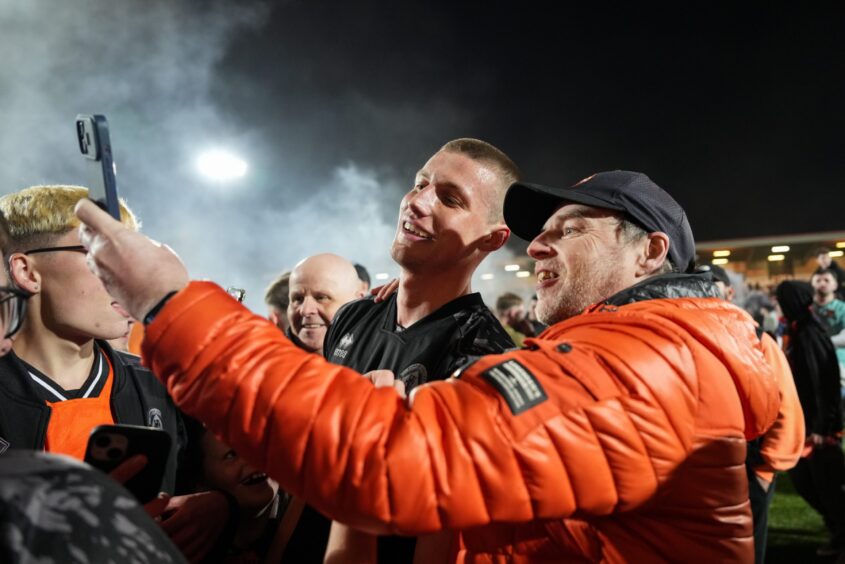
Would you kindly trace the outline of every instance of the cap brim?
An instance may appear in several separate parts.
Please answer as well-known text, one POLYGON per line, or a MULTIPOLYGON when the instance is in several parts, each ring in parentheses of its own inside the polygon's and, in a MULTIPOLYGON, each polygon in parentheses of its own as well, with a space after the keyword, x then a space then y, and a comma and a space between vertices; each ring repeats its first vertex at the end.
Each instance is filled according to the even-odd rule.
POLYGON ((527 241, 531 241, 541 233, 546 222, 553 213, 562 205, 566 203, 576 203, 596 207, 624 212, 624 208, 575 189, 557 188, 525 183, 515 183, 509 188, 504 201, 504 216, 506 224, 515 235, 527 241))

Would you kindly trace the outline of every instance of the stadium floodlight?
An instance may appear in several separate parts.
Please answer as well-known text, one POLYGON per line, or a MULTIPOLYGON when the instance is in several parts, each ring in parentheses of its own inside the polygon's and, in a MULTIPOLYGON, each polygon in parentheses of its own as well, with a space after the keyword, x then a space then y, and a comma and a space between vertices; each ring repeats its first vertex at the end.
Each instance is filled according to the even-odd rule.
POLYGON ((211 150, 200 155, 197 160, 197 167, 201 174, 213 180, 220 181, 225 181, 232 180, 243 177, 246 173, 248 168, 247 163, 235 155, 231 153, 221 150, 211 150))

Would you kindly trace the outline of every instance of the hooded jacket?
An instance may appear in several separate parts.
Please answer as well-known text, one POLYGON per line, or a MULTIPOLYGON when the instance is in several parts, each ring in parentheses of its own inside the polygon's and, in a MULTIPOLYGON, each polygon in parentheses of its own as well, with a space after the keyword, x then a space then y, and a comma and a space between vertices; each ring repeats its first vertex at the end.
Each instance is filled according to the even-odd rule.
POLYGON ((823 321, 817 317, 813 310, 813 290, 809 283, 798 281, 784 281, 777 287, 776 292, 779 304, 788 323, 785 348, 794 377, 805 419, 807 434, 813 433, 824 436, 834 436, 842 430, 842 412, 839 404, 841 397, 839 366, 835 349, 823 321))
POLYGON ((376 388, 357 373, 301 351, 284 338, 271 323, 247 311, 215 284, 194 282, 171 299, 148 328, 143 358, 163 380, 178 405, 204 422, 250 461, 332 518, 373 533, 423 534, 445 529, 456 530, 453 557, 459 562, 662 562, 666 561, 745 562, 753 560, 753 537, 744 464, 746 441, 762 434, 775 419, 780 401, 775 371, 751 320, 745 312, 717 298, 689 297, 711 295, 697 276, 676 276, 648 281, 549 329, 521 350, 481 358, 454 378, 421 386, 405 401, 391 388, 376 388))

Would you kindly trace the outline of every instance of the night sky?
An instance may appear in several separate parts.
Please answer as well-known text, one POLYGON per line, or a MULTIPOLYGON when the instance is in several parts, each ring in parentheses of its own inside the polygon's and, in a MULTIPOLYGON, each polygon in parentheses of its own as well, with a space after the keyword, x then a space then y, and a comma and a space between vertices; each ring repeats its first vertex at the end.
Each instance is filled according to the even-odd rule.
MULTIPOLYGON (((402 193, 410 187, 415 170, 447 139, 477 136, 499 146, 515 160, 527 181, 567 186, 596 171, 620 168, 646 172, 685 206, 698 240, 845 229, 845 158, 845 9, 841 3, 803 4, 784 9, 760 5, 707 4, 647 9, 593 3, 551 10, 548 3, 456 2, 141 0, 62 2, 58 0, 0 0, 0 103, 5 121, 0 143, 0 194, 42 182, 87 183, 73 139, 73 117, 78 113, 104 113, 110 118, 121 192, 143 220, 145 232, 174 246, 195 275, 246 287, 254 308, 270 278, 310 253, 333 250, 378 271, 396 272, 387 254, 402 193), (215 146, 237 152, 249 163, 248 176, 234 183, 214 183, 198 177, 193 162, 199 152, 215 146)), ((514 240, 510 252, 521 254, 526 244, 514 240)))
POLYGON ((346 159, 375 166, 389 162, 409 177, 435 146, 454 136, 469 135, 491 141, 513 157, 529 181, 567 185, 598 170, 625 168, 643 171, 674 194, 687 210, 699 240, 845 228, 845 20, 841 4, 775 11, 761 7, 655 10, 575 7, 553 16, 546 4, 355 2, 344 3, 290 2, 275 8, 263 28, 235 39, 218 69, 221 107, 251 127, 260 128, 271 150, 295 155, 305 174, 318 174, 331 163, 346 159), (226 86, 233 81, 250 86, 226 96, 226 86))

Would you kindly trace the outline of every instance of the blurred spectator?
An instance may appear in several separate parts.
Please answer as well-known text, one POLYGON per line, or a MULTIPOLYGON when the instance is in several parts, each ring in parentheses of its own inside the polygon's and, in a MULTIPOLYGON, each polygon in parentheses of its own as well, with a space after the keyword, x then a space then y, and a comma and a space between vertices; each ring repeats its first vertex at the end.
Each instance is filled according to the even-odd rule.
POLYGON ((287 310, 289 303, 289 285, 291 273, 289 270, 280 275, 266 288, 264 301, 269 310, 268 315, 268 319, 284 332, 288 331, 289 323, 287 314, 287 310))
POLYGON ((732 284, 730 277, 725 269, 717 265, 710 264, 709 268, 712 273, 714 281, 723 299, 732 303, 735 296, 735 289, 732 284))
POLYGON ((533 327, 527 317, 523 299, 519 296, 508 291, 497 298, 495 310, 497 318, 514 343, 518 347, 522 347, 524 339, 528 336, 534 336, 534 332, 533 327))
POLYGON ((815 251, 818 266, 814 274, 820 273, 821 271, 828 270, 832 272, 837 284, 836 294, 839 299, 845 299, 845 271, 834 261, 830 255, 831 249, 824 247, 820 247, 815 251))
POLYGON ((840 408, 840 388, 839 367, 834 348, 824 322, 813 312, 813 289, 807 282, 787 281, 777 286, 777 300, 788 323, 784 345, 794 377, 804 415, 807 435, 805 456, 789 474, 798 492, 822 517, 830 535, 829 542, 818 549, 818 554, 828 556, 841 553, 845 548, 845 459, 841 446, 842 416, 840 408))
POLYGON ((768 295, 760 288, 759 284, 750 284, 748 294, 743 305, 743 307, 752 317, 757 324, 763 327, 766 312, 773 311, 774 307, 768 295))
POLYGON ((233 503, 237 518, 230 522, 234 529, 221 534, 204 563, 244 564, 266 561, 279 527, 279 519, 290 499, 288 495, 279 493, 278 484, 240 458, 235 450, 218 439, 200 424, 192 424, 193 463, 197 468, 195 491, 209 491, 213 490, 225 492, 233 503))
POLYGON ((811 283, 814 291, 813 308, 816 313, 825 323, 830 335, 840 334, 845 328, 845 302, 835 297, 838 286, 836 274, 832 269, 824 269, 815 271, 811 278, 811 283))
MULTIPOLYGON (((88 194, 85 188, 69 186, 35 186, 0 198, 0 207, 7 218, 10 238, 2 251, 14 285, 30 295, 24 326, 16 337, 12 352, 0 360, 0 435, 11 449, 44 450, 83 459, 91 429, 104 424, 130 424, 159 428, 171 435, 173 444, 161 489, 172 495, 185 475, 177 476, 179 454, 186 447, 183 419, 159 381, 132 355, 113 350, 106 340, 126 336, 132 321, 87 267, 84 248, 80 246, 74 205, 88 194)), ((167 506, 162 526, 173 538, 191 536, 191 541, 213 538, 225 523, 228 512, 226 501, 219 493, 200 496, 173 497, 167 506)), ((135 230, 138 224, 130 209, 121 202, 121 215, 124 225, 135 230)))
POLYGON ((371 285, 371 281, 370 276, 366 268, 362 264, 355 263, 354 266, 358 277, 361 282, 363 291, 366 293, 369 292, 371 285))
POLYGON ((538 319, 536 311, 538 301, 538 297, 535 293, 530 299, 527 317, 531 323, 534 334, 539 335, 548 327, 538 319))

